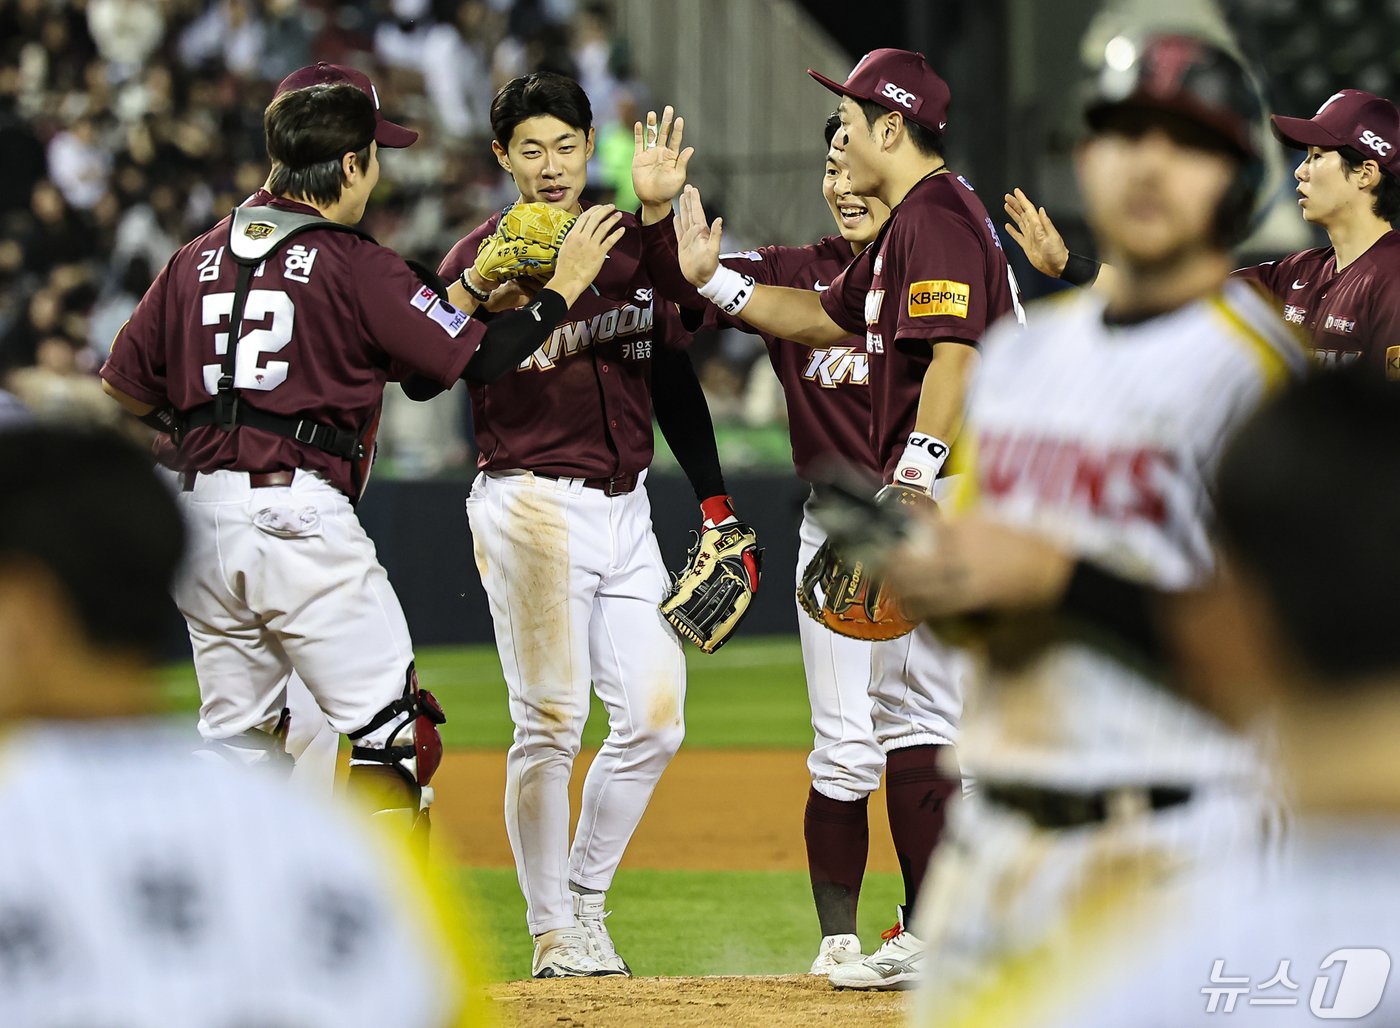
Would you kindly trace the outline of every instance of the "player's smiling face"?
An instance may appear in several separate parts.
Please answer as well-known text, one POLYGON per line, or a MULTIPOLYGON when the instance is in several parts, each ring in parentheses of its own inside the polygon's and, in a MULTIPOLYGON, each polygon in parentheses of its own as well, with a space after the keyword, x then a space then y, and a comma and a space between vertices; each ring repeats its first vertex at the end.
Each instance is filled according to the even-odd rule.
POLYGON ((1217 209, 1238 169, 1236 160, 1221 150, 1216 140, 1203 129, 1174 116, 1125 110, 1115 114, 1078 150, 1077 161, 1088 220, 1097 238, 1119 261, 1140 267, 1160 266, 1201 250, 1216 248, 1215 231, 1217 209))
POLYGON ((823 194, 842 237, 859 250, 870 244, 889 215, 889 208, 875 197, 855 195, 850 188, 850 180, 840 152, 833 146, 827 157, 823 179, 823 194))
POLYGON ((587 182, 586 167, 594 149, 594 133, 591 128, 586 132, 550 115, 541 115, 526 119, 517 125, 506 149, 493 140, 492 147, 502 168, 512 176, 524 202, 544 202, 561 209, 577 213, 581 208, 579 197, 587 182))
POLYGON ((874 163, 879 153, 879 148, 872 134, 871 127, 858 103, 849 97, 843 97, 836 111, 842 123, 832 141, 832 148, 838 155, 849 176, 851 190, 858 195, 866 196, 872 194, 879 182, 874 163))

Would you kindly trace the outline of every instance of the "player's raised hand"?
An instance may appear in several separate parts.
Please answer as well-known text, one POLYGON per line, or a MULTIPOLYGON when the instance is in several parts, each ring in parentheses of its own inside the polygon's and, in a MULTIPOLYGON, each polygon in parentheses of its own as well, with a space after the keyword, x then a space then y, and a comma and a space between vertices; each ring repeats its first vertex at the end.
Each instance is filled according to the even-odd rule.
POLYGON ((682 192, 677 214, 676 227, 679 263, 683 274, 690 283, 698 287, 708 282, 718 268, 722 236, 722 218, 716 218, 712 224, 708 222, 698 190, 688 184, 682 192))
POLYGON ((1013 222, 1005 225, 1006 230, 1025 253, 1033 266, 1042 273, 1058 279, 1066 268, 1069 252, 1061 235, 1043 207, 1037 208, 1020 188, 1015 188, 1013 193, 1004 194, 1004 210, 1013 222))
POLYGON ((538 280, 527 278, 520 278, 507 281, 492 289, 488 300, 484 306, 491 312, 498 312, 517 309, 526 305, 543 286, 538 280))
POLYGON ((656 111, 648 112, 645 125, 641 122, 634 123, 633 189, 645 207, 668 207, 685 183, 688 164, 694 152, 693 147, 683 147, 684 118, 675 117, 672 106, 665 106, 658 124, 656 111))
POLYGON ((561 294, 571 305, 593 281, 600 271, 609 252, 623 236, 625 230, 621 222, 621 214, 611 203, 592 207, 581 213, 565 238, 556 260, 554 276, 548 284, 549 288, 561 294))

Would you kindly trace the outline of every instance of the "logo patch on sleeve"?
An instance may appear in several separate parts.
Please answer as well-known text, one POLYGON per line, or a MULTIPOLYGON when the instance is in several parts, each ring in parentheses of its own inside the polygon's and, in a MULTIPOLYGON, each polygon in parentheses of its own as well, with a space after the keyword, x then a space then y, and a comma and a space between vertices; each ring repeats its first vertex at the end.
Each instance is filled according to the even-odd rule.
POLYGON ((411 306, 420 311, 426 312, 433 302, 437 297, 436 292, 428 286, 424 285, 413 295, 410 301, 411 306))
POLYGON ((912 317, 944 315, 967 318, 970 298, 970 287, 967 283, 945 280, 930 280, 911 283, 908 301, 908 314, 912 317))
POLYGON ((451 337, 456 338, 469 320, 470 316, 444 301, 439 301, 426 312, 428 317, 440 325, 451 337))

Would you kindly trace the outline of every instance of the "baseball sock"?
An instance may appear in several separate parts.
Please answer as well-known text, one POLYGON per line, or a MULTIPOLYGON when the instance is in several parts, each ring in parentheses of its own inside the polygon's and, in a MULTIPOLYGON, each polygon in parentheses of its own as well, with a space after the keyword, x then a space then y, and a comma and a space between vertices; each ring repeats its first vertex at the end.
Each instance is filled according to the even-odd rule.
POLYGON ((891 833, 905 888, 905 909, 912 913, 932 855, 943 832, 949 805, 961 792, 961 780, 952 746, 926 745, 896 749, 887 754, 886 787, 887 804, 891 833))
POLYGON ((804 833, 813 895, 823 936, 842 934, 855 934, 857 905, 867 859, 869 839, 868 816, 868 796, 856 801, 834 800, 811 788, 804 813, 804 833))

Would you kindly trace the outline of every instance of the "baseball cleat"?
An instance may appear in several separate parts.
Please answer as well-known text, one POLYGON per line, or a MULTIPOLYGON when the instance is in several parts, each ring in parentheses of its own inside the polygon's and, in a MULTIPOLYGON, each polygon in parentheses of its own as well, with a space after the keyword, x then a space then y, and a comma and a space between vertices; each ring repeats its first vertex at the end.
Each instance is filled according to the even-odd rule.
POLYGON ((610 912, 605 910, 605 893, 573 893, 574 914, 579 927, 586 936, 589 954, 600 969, 597 974, 631 976, 630 967, 618 953, 604 923, 610 912))
POLYGON ((861 960, 837 965, 827 977, 834 988, 881 990, 908 989, 916 987, 921 980, 926 945, 904 927, 905 911, 900 907, 897 923, 882 934, 883 944, 876 952, 861 960))
POLYGON ((582 929, 575 927, 544 932, 535 937, 535 946, 531 975, 535 978, 590 977, 615 973, 603 970, 590 954, 587 936, 582 929))
POLYGON ((839 934, 824 937, 821 941, 819 952, 811 966, 809 974, 819 976, 828 976, 835 968, 844 963, 860 961, 863 957, 858 936, 851 934, 839 934))

